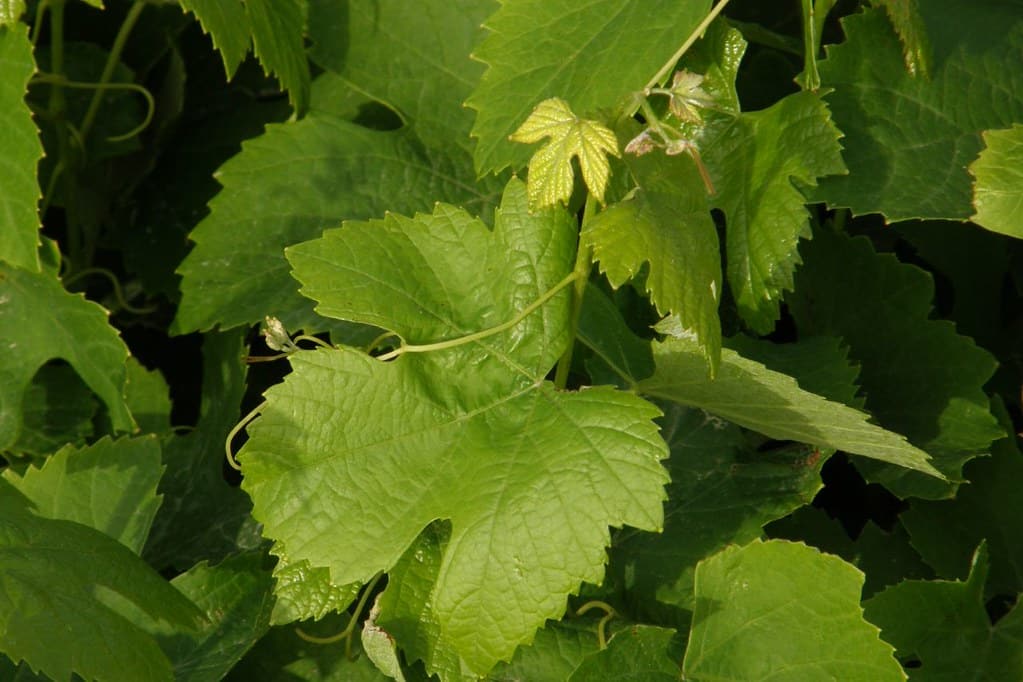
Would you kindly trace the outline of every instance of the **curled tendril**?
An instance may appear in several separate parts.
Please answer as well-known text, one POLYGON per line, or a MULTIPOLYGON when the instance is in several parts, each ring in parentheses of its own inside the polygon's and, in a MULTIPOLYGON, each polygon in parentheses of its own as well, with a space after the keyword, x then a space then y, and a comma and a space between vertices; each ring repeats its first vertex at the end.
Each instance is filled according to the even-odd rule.
POLYGON ((231 430, 227 436, 225 442, 225 452, 227 461, 230 466, 237 471, 241 471, 241 467, 235 458, 232 449, 232 443, 237 434, 249 424, 268 404, 264 401, 251 411, 236 424, 231 430))
POLYGON ((128 302, 123 293, 123 289, 119 280, 112 272, 104 268, 96 267, 91 267, 80 270, 62 280, 65 287, 82 278, 93 275, 100 275, 109 281, 118 304, 122 309, 130 313, 138 315, 143 315, 151 313, 157 310, 158 306, 135 307, 128 302))
POLYGON ((597 632, 599 648, 602 650, 606 648, 607 644, 606 635, 606 626, 608 622, 616 616, 615 609, 605 602, 597 600, 586 602, 576 610, 576 615, 580 616, 595 608, 605 611, 605 614, 598 623, 597 632))
MULTIPOLYGON (((118 142, 127 140, 137 136, 149 126, 154 116, 156 107, 154 98, 147 88, 134 83, 100 83, 73 81, 59 74, 45 73, 40 73, 32 78, 32 83, 40 83, 54 85, 76 89, 103 90, 126 90, 136 92, 142 95, 147 104, 146 114, 142 122, 134 128, 124 134, 106 137, 109 142, 118 142)), ((79 143, 81 146, 81 140, 79 135, 79 143)))
POLYGON ((345 650, 346 658, 353 661, 352 650, 352 641, 354 632, 369 597, 373 592, 377 584, 382 577, 383 573, 377 573, 363 590, 354 612, 346 627, 339 633, 326 637, 320 637, 307 634, 299 627, 295 628, 296 634, 302 639, 311 643, 325 645, 345 640, 345 650))

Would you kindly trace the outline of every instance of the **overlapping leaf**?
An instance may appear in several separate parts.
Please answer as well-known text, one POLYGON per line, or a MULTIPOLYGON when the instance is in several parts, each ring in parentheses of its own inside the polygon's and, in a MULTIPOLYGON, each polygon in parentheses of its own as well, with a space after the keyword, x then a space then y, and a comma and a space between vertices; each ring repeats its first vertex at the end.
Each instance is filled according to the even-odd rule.
POLYGON ((755 542, 744 547, 730 547, 698 564, 695 579, 696 607, 683 666, 685 679, 700 682, 719 680, 786 680, 833 679, 851 682, 877 682, 906 679, 888 644, 880 640, 877 628, 864 620, 859 598, 864 576, 857 569, 838 558, 798 543, 781 541, 755 542))
POLYGON ((25 10, 25 0, 0 0, 0 27, 16 23, 18 21, 25 10))
POLYGON ((612 554, 612 566, 628 578, 628 586, 639 598, 645 608, 652 608, 654 600, 689 610, 693 609, 693 575, 698 561, 730 544, 744 544, 761 536, 763 526, 810 502, 821 487, 819 472, 827 456, 810 446, 798 445, 775 451, 758 452, 747 442, 739 428, 702 411, 675 406, 666 409, 661 431, 672 452, 667 464, 671 477, 664 530, 662 534, 634 533, 620 535, 612 554))
MULTIPOLYGON (((802 248, 805 261, 796 276, 797 289, 787 300, 801 333, 840 336, 848 346, 850 358, 861 366, 860 381, 867 407, 882 425, 903 434, 934 457, 934 465, 951 480, 960 480, 962 464, 986 449, 1002 433, 988 409, 988 399, 982 388, 997 366, 993 358, 970 339, 957 334, 953 323, 930 320, 933 284, 929 275, 916 267, 900 263, 894 256, 876 254, 867 240, 823 230, 802 248)), ((895 468, 881 468, 861 462, 870 477, 884 484, 901 496, 943 497, 954 491, 948 483, 895 468)))
POLYGON ((549 623, 536 633, 536 637, 528 647, 522 647, 518 649, 514 658, 508 664, 499 664, 487 678, 493 682, 517 682, 521 680, 566 680, 587 655, 598 652, 598 640, 591 622, 563 621, 549 623))
POLYGON ((256 56, 267 73, 271 73, 278 78, 283 88, 287 90, 292 104, 299 113, 304 113, 309 103, 310 79, 303 38, 307 11, 306 0, 179 0, 182 7, 196 16, 222 56, 228 78, 232 77, 253 44, 256 56))
MULTIPOLYGON (((542 380, 567 343, 568 297, 563 291, 511 328, 475 341, 383 362, 350 348, 293 354, 293 373, 267 393, 267 402, 241 454, 244 482, 267 535, 285 542, 292 559, 326 567, 337 584, 364 580, 395 565, 420 533, 436 519, 450 519, 451 535, 427 599, 437 623, 440 653, 461 659, 476 674, 505 659, 546 620, 563 614, 567 593, 601 577, 609 524, 658 529, 666 475, 658 461, 665 452, 652 420, 658 409, 634 396, 603 387, 567 394, 542 380)), ((574 220, 560 209, 529 214, 522 182, 510 182, 492 232, 460 210, 440 205, 433 214, 348 225, 288 251, 304 291, 320 301, 319 312, 385 327, 409 344, 448 341, 505 322, 564 279, 573 268, 574 220)))
POLYGON ((601 682, 607 680, 642 680, 646 682, 674 682, 680 678, 679 665, 676 661, 679 647, 672 646, 672 641, 676 634, 674 630, 646 625, 636 625, 617 632, 604 649, 585 658, 568 680, 572 682, 601 682))
POLYGON ((26 26, 16 23, 16 18, 24 8, 22 2, 6 7, 0 2, 0 132, 0 177, 4 178, 0 186, 0 260, 31 270, 39 270, 39 260, 37 255, 39 220, 37 209, 40 191, 36 176, 36 166, 44 154, 29 106, 24 102, 28 80, 36 70, 26 26))
POLYGON ((970 170, 976 180, 973 199, 974 213, 972 221, 988 229, 1018 238, 1023 238, 1023 166, 1023 126, 1018 124, 1008 129, 987 131, 983 133, 985 148, 971 165, 970 170))
POLYGON ((23 455, 45 455, 56 451, 66 444, 78 446, 85 445, 86 439, 94 431, 93 420, 99 406, 95 396, 70 366, 62 364, 47 364, 40 369, 24 393, 21 431, 15 444, 8 449, 12 452, 23 455))
POLYGON ((613 205, 588 222, 582 236, 583 243, 592 247, 594 258, 613 286, 620 287, 638 274, 645 263, 650 263, 644 283, 652 302, 662 315, 675 314, 684 329, 693 334, 706 354, 712 372, 716 371, 720 356, 721 332, 717 311, 722 285, 718 237, 709 209, 703 184, 690 158, 649 154, 638 158, 630 155, 625 157, 639 188, 634 197, 613 205))
POLYGON ((684 338, 670 338, 654 346, 655 374, 637 384, 640 393, 702 409, 778 440, 792 440, 846 451, 937 476, 926 453, 911 445, 901 436, 869 423, 867 414, 802 390, 792 377, 775 372, 728 349, 722 350, 722 364, 716 379, 708 380, 707 362, 695 341, 684 338))
POLYGON ((68 361, 87 384, 106 404, 114 428, 123 431, 132 430, 134 423, 123 398, 128 352, 117 332, 107 323, 107 312, 96 304, 65 291, 55 277, 46 273, 32 273, 0 263, 0 329, 4 330, 0 356, 0 451, 16 442, 21 427, 23 394, 39 368, 50 359, 59 358, 68 361))
POLYGON ((479 139, 474 156, 479 174, 524 166, 532 152, 508 139, 540 102, 553 96, 565 99, 572 111, 583 117, 619 106, 629 94, 642 90, 702 20, 711 3, 702 1, 680 3, 667 0, 598 0, 584 4, 553 2, 545 0, 509 0, 484 24, 491 32, 473 54, 488 67, 467 104, 478 112, 472 134, 479 139))
POLYGON ((1018 604, 993 625, 985 609, 984 586, 989 571, 985 546, 981 546, 974 555, 968 579, 964 581, 907 581, 892 587, 864 603, 865 617, 881 627, 884 639, 893 644, 900 658, 917 661, 917 665, 909 671, 911 680, 928 680, 951 681, 971 678, 1004 681, 1018 679, 1023 666, 1023 607, 1018 604))
POLYGON ((28 511, 28 502, 5 482, 0 482, 0 627, 0 650, 14 661, 24 660, 53 679, 69 679, 73 671, 87 679, 112 680, 164 681, 172 679, 170 663, 152 638, 101 601, 102 591, 109 591, 137 606, 140 613, 184 629, 194 629, 203 619, 202 612, 126 547, 101 532, 74 522, 42 518, 28 511))
POLYGON ((160 446, 154 435, 142 438, 113 440, 105 438, 86 448, 77 449, 69 445, 47 459, 40 468, 30 467, 21 476, 7 468, 2 476, 32 502, 38 514, 47 518, 74 521, 100 531, 117 540, 136 553, 140 553, 161 500, 156 493, 157 484, 163 471, 160 461, 160 446))
MULTIPOLYGON (((474 212, 488 213, 500 187, 492 182, 476 185, 468 153, 457 147, 425 147, 412 126, 395 131, 373 131, 337 117, 331 110, 348 98, 348 87, 336 76, 326 75, 317 79, 312 112, 301 121, 267 127, 267 133, 242 145, 244 149, 217 172, 224 189, 210 203, 211 214, 190 234, 197 246, 182 264, 182 301, 174 327, 178 332, 255 323, 268 314, 278 316, 289 329, 324 329, 330 323, 312 313, 310 303, 298 295, 282 252, 285 246, 319 236, 324 229, 338 225, 344 219, 363 219, 378 216, 389 210, 410 214, 439 200, 456 202, 474 212)), ((397 43, 386 48, 405 59, 413 59, 412 45, 397 43)), ((460 133, 453 127, 448 134, 460 133)))
POLYGON ((912 75, 906 70, 900 41, 881 8, 851 15, 842 22, 847 40, 828 49, 828 58, 819 64, 824 87, 834 90, 826 96, 837 126, 845 134, 843 155, 850 175, 825 179, 812 197, 860 213, 882 212, 891 222, 913 218, 968 219, 972 213, 972 180, 966 169, 982 149, 981 130, 1006 127, 1023 119, 1023 71, 1017 68, 1023 43, 1023 15, 1015 4, 990 0, 965 4, 952 0, 934 0, 919 5, 933 51, 934 65, 930 79, 912 75))

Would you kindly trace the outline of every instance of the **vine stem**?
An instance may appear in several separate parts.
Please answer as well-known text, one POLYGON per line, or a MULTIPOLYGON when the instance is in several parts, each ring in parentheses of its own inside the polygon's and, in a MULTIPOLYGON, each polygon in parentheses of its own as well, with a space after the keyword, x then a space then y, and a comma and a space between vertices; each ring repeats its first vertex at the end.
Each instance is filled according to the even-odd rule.
POLYGON ((661 84, 674 67, 677 62, 685 53, 703 34, 711 23, 720 13, 730 0, 720 0, 717 5, 713 8, 682 45, 662 67, 646 85, 645 90, 661 84))
POLYGON ((421 353, 451 348, 480 340, 507 330, 518 324, 529 315, 534 312, 570 284, 578 279, 578 272, 572 272, 544 294, 522 310, 510 320, 496 326, 457 338, 439 342, 418 345, 408 344, 377 357, 378 360, 385 361, 391 360, 405 353, 421 353))
POLYGON ((569 322, 569 342, 566 349, 558 362, 555 372, 554 384, 558 389, 563 389, 567 386, 567 382, 570 371, 578 329, 584 295, 592 265, 592 250, 588 244, 583 245, 582 232, 596 210, 596 203, 594 197, 588 193, 584 209, 573 275, 575 278, 569 322))

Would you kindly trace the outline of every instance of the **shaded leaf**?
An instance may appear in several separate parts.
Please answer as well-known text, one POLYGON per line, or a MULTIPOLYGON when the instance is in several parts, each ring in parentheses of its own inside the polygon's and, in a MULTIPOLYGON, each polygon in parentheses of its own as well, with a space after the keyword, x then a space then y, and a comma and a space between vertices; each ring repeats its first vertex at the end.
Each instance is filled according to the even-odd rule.
POLYGON ((0 263, 0 329, 5 330, 0 355, 0 450, 7 449, 16 441, 21 428, 24 392, 39 368, 54 357, 69 361, 87 385, 106 403, 114 429, 121 431, 132 431, 134 423, 122 396, 124 388, 128 351, 118 334, 107 322, 108 312, 98 305, 65 291, 55 277, 44 273, 31 273, 0 263))
POLYGON ((17 0, 0 0, 0 71, 4 75, 0 79, 0 149, 4 150, 0 158, 0 174, 3 178, 0 188, 0 260, 33 271, 38 271, 40 266, 37 250, 40 242, 38 234, 40 223, 37 207, 41 194, 36 175, 37 164, 44 154, 30 109, 25 101, 28 82, 36 69, 28 34, 28 27, 17 23, 18 18, 24 9, 24 3, 17 0))
POLYGON ((332 583, 329 569, 325 567, 313 567, 307 560, 291 561, 282 542, 275 542, 272 551, 279 559, 273 571, 275 601, 271 618, 272 625, 280 625, 305 620, 320 620, 332 612, 340 613, 349 606, 358 594, 361 586, 358 582, 340 585, 332 583))
POLYGON ((519 682, 523 680, 567 680, 572 673, 587 655, 598 651, 598 641, 593 626, 584 627, 576 621, 564 620, 556 622, 549 622, 545 627, 538 631, 532 643, 528 646, 520 647, 511 661, 507 663, 500 663, 486 678, 492 682, 519 682))
POLYGON ((793 440, 862 455, 933 475, 938 473, 931 467, 927 454, 907 443, 903 437, 869 423, 867 414, 801 389, 792 377, 770 370, 727 349, 722 350, 722 363, 716 380, 707 379, 707 362, 696 342, 683 338, 669 338, 654 346, 655 374, 637 384, 640 392, 650 396, 702 409, 778 440, 793 440))
POLYGON ((587 656, 569 678, 570 682, 601 682, 605 680, 632 680, 648 682, 674 682, 680 679, 680 671, 671 642, 676 633, 672 629, 643 625, 635 625, 615 633, 605 649, 587 656))
MULTIPOLYGON (((930 276, 917 267, 899 262, 893 255, 875 253, 867 238, 852 238, 823 229, 802 248, 805 261, 796 276, 797 291, 786 298, 801 335, 822 334, 841 337, 849 349, 849 357, 860 366, 860 382, 868 408, 881 425, 904 435, 915 445, 932 454, 934 466, 953 483, 961 479, 962 464, 983 451, 1002 434, 988 408, 988 399, 982 388, 995 369, 996 360, 967 337, 957 334, 953 323, 930 319, 934 285, 930 276)), ((954 485, 900 469, 857 463, 870 480, 882 483, 900 496, 944 497, 954 493, 954 485)))
POLYGON ((508 140, 540 102, 551 97, 563 98, 570 109, 584 116, 621 106, 623 99, 642 89, 703 19, 710 3, 703 1, 680 3, 667 0, 599 0, 582 5, 541 0, 505 2, 485 24, 490 33, 473 54, 488 67, 466 104, 478 112, 472 134, 479 140, 475 152, 476 167, 480 174, 525 166, 531 151, 508 140))
POLYGON ((10 449, 14 453, 38 456, 54 452, 66 443, 81 447, 93 432, 93 419, 99 405, 94 395, 70 366, 62 363, 49 363, 40 368, 25 391, 23 401, 22 428, 17 441, 10 449))
POLYGON ((973 203, 975 210, 972 221, 990 230, 1018 238, 1023 238, 1023 186, 1023 125, 1017 125, 1005 130, 990 130, 983 133, 985 148, 970 166, 970 171, 975 180, 973 203))
POLYGON ((918 0, 872 0, 873 5, 883 7, 902 44, 903 55, 906 71, 913 76, 929 78, 932 70, 932 52, 926 26, 920 13, 918 0))
POLYGON ((127 375, 125 386, 125 400, 140 430, 145 433, 167 433, 171 427, 170 422, 171 404, 168 384, 158 369, 149 370, 133 358, 128 358, 127 375))
POLYGON ((29 467, 21 476, 6 468, 2 476, 31 501, 37 513, 46 518, 74 521, 102 532, 117 540, 137 554, 140 553, 162 498, 155 492, 163 470, 160 460, 160 446, 154 435, 140 438, 111 440, 108 436, 88 447, 77 449, 73 446, 67 446, 45 460, 41 468, 29 467))
POLYGON ((630 330, 617 307, 596 285, 589 283, 584 296, 577 333, 577 339, 596 354, 594 360, 600 362, 608 371, 609 377, 604 377, 604 369, 595 369, 593 363, 588 363, 592 383, 596 385, 604 383, 630 388, 636 380, 648 377, 654 372, 654 365, 650 341, 638 337, 630 330))
POLYGON ((730 547, 700 562, 695 575, 696 607, 683 666, 685 679, 697 682, 726 679, 803 681, 810 679, 838 679, 851 682, 875 682, 906 679, 892 652, 892 648, 880 639, 878 629, 864 620, 860 602, 863 573, 840 559, 804 545, 782 541, 755 542, 744 547, 730 547))

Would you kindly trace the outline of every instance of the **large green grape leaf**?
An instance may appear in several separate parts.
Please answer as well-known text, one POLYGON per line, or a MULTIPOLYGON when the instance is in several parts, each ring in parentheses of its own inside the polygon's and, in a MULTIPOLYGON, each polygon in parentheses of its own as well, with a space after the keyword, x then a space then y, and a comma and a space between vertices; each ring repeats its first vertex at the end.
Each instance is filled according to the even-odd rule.
POLYGON ((964 575, 977 545, 985 538, 990 552, 991 570, 987 580, 988 594, 1015 594, 1023 591, 1023 545, 1018 541, 1023 535, 1023 497, 1019 493, 1019 485, 1023 478, 1023 454, 1018 447, 1012 424, 1000 403, 997 408, 1002 417, 1005 437, 992 445, 990 457, 976 458, 964 466, 964 474, 969 484, 961 488, 954 499, 938 501, 913 501, 909 509, 900 516, 911 537, 912 544, 940 576, 949 578, 964 575))
POLYGON ((681 677, 676 653, 681 653, 679 647, 671 645, 676 632, 671 629, 645 625, 635 625, 615 633, 606 648, 585 658, 569 678, 569 682, 602 682, 608 680, 631 680, 647 682, 675 682, 681 677))
POLYGON ((976 180, 974 188, 973 203, 975 210, 972 221, 988 229, 1018 238, 1023 238, 1023 169, 1023 125, 1014 124, 1010 129, 985 131, 983 137, 985 148, 971 165, 970 170, 976 180))
POLYGON ((323 329, 330 323, 314 314, 310 302, 299 295, 282 252, 286 246, 319 236, 325 228, 338 226, 342 219, 363 219, 378 216, 389 210, 408 214, 430 207, 437 199, 457 203, 474 212, 487 213, 496 195, 494 184, 475 185, 470 157, 458 148, 442 151, 424 147, 410 128, 394 131, 371 130, 342 119, 326 111, 346 95, 334 76, 319 77, 312 112, 300 121, 268 126, 265 134, 243 144, 242 151, 222 166, 217 175, 224 188, 210 203, 211 212, 190 235, 196 245, 178 271, 183 275, 181 304, 173 328, 177 332, 252 324, 271 314, 277 317, 290 329, 323 329))
MULTIPOLYGON (((849 357, 861 366, 860 383, 866 398, 866 406, 882 425, 906 436, 910 441, 933 456, 935 466, 952 482, 960 480, 962 464, 983 451, 1002 433, 988 408, 988 399, 982 388, 996 368, 996 360, 967 337, 958 335, 952 322, 930 320, 933 279, 920 268, 899 262, 894 256, 876 254, 867 238, 852 238, 824 229, 802 247, 805 262, 796 275, 796 290, 786 299, 802 335, 821 334, 841 337, 849 347, 849 357)), ((948 483, 901 469, 859 462, 860 467, 874 481, 883 483, 900 496, 946 497, 955 490, 948 483)))
POLYGON ((627 96, 644 88, 704 17, 711 3, 701 0, 681 3, 668 0, 597 0, 583 4, 542 0, 506 0, 484 26, 491 32, 473 54, 488 67, 466 104, 478 112, 472 133, 478 140, 474 156, 479 174, 524 166, 532 154, 529 148, 508 140, 540 102, 554 96, 565 100, 573 112, 585 118, 620 105, 627 96))
POLYGON ((4 482, 0 484, 0 651, 16 662, 22 659, 53 679, 66 680, 75 672, 87 679, 107 680, 168 681, 172 679, 170 663, 152 638, 105 603, 105 592, 131 603, 149 618, 162 620, 182 629, 195 629, 203 619, 203 613, 125 546, 101 532, 74 522, 42 518, 28 510, 28 501, 4 482))
POLYGON ((938 472, 930 465, 928 455, 910 444, 901 436, 869 423, 867 414, 801 389, 792 377, 771 370, 728 349, 722 351, 721 367, 716 379, 709 380, 706 360, 695 340, 683 338, 670 338, 654 345, 655 374, 638 383, 639 392, 650 396, 702 409, 778 440, 793 440, 861 455, 936 476, 938 472))
POLYGON ((343 4, 332 0, 311 0, 309 10, 310 57, 319 64, 338 73, 357 90, 388 106, 415 129, 417 137, 432 148, 446 148, 453 144, 471 153, 472 112, 461 106, 485 68, 469 56, 482 31, 481 24, 498 4, 492 0, 418 0, 412 12, 406 0, 353 0, 343 4))
POLYGON ((28 27, 10 21, 14 25, 4 26, 3 14, 21 14, 17 7, 3 8, 0 1, 0 107, 0 177, 4 178, 0 186, 0 260, 30 270, 38 271, 40 267, 37 251, 39 243, 38 232, 40 222, 36 206, 41 195, 36 176, 37 165, 44 153, 31 112, 25 101, 27 85, 36 68, 28 35, 28 27))
POLYGON ((171 661, 176 679, 192 682, 218 682, 269 629, 270 613, 273 607, 270 574, 263 566, 265 554, 250 552, 233 556, 216 565, 200 563, 173 579, 172 585, 197 605, 205 613, 207 620, 196 633, 184 633, 165 630, 156 633, 162 649, 171 661))
POLYGON ((951 682, 968 679, 1008 682, 1020 679, 1023 668, 1023 607, 1019 603, 993 625, 985 608, 984 586, 988 571, 987 550, 983 545, 975 552, 967 581, 906 581, 888 589, 864 603, 865 617, 882 628, 883 639, 893 644, 899 657, 917 662, 909 671, 911 682, 951 682))
POLYGON ((695 573, 696 606, 683 666, 686 681, 699 682, 722 680, 801 682, 808 680, 831 679, 847 682, 883 682, 906 679, 890 647, 879 638, 877 628, 864 620, 860 602, 863 573, 840 559, 799 543, 779 541, 755 542, 744 547, 730 547, 700 562, 695 573))
POLYGON ((255 54, 266 73, 277 77, 300 116, 308 107, 310 95, 310 74, 305 55, 304 34, 307 8, 305 0, 199 0, 179 0, 182 8, 194 14, 221 54, 228 79, 232 77, 252 46, 255 54))
POLYGON ((763 526, 810 502, 822 485, 819 473, 826 457, 811 446, 799 445, 760 453, 747 442, 739 428, 702 411, 673 405, 665 409, 661 432, 672 452, 667 464, 671 476, 665 513, 664 532, 658 535, 635 532, 618 534, 612 554, 612 565, 625 576, 624 585, 642 599, 641 603, 654 600, 689 610, 693 609, 693 575, 698 561, 730 544, 744 544, 761 536, 763 526))
POLYGON ((719 246, 717 232, 710 214, 704 187, 691 158, 654 154, 638 157, 627 155, 626 160, 639 188, 633 197, 613 205, 588 222, 581 238, 584 244, 592 247, 594 258, 613 286, 620 287, 638 274, 646 262, 650 266, 645 278, 645 287, 659 313, 676 315, 684 328, 694 335, 708 358, 712 372, 716 371, 720 356, 721 331, 717 313, 719 297, 722 290, 719 246))
POLYGON ((154 435, 140 438, 114 440, 104 438, 86 448, 67 446, 45 460, 41 468, 29 467, 21 476, 8 468, 2 476, 32 502, 38 514, 47 518, 74 521, 105 533, 136 553, 140 553, 161 500, 155 491, 163 469, 160 459, 160 446, 154 435))
MULTIPOLYGON (((429 595, 445 655, 457 656, 475 673, 484 673, 530 638, 546 619, 563 615, 566 597, 583 582, 601 580, 609 525, 660 528, 665 473, 659 462, 666 450, 651 419, 660 411, 637 396, 602 387, 571 393, 557 390, 543 379, 567 344, 568 296, 564 290, 514 326, 493 335, 427 353, 406 353, 387 363, 347 347, 292 355, 293 373, 268 391, 261 415, 249 428, 250 439, 239 454, 245 476, 243 485, 268 536, 285 542, 292 559, 328 567, 336 584, 363 581, 394 566, 424 528, 437 519, 450 519, 451 535, 429 595)), ((529 214, 523 184, 515 179, 508 185, 493 231, 460 210, 439 204, 434 214, 350 224, 287 252, 305 292, 319 300, 319 312, 385 327, 410 344, 450 340, 509 320, 573 271, 575 222, 561 209, 529 214)))
POLYGON ((134 423, 123 397, 128 351, 115 329, 107 323, 108 312, 81 296, 67 293, 55 277, 46 273, 32 273, 0 263, 0 329, 4 330, 0 358, 0 450, 6 449, 16 441, 21 428, 23 396, 38 369, 51 359, 60 358, 70 363, 86 383, 106 404, 114 428, 120 431, 132 431, 134 423))
POLYGON ((758 333, 770 333, 778 316, 782 292, 793 287, 793 270, 799 261, 798 246, 800 239, 811 235, 805 198, 799 187, 813 186, 819 177, 840 173, 845 170, 840 154, 839 133, 822 101, 813 93, 803 92, 788 96, 765 110, 745 113, 729 120, 722 116, 710 122, 698 141, 716 190, 711 199, 712 206, 723 211, 726 217, 727 274, 733 295, 744 320, 758 333))
POLYGON ((156 516, 143 555, 148 562, 160 570, 170 567, 183 572, 201 560, 219 561, 241 549, 251 549, 261 543, 257 525, 250 517, 251 504, 246 495, 224 480, 224 442, 227 435, 240 418, 240 405, 246 389, 245 330, 223 333, 208 333, 203 336, 202 359, 202 388, 199 422, 188 435, 170 437, 163 442, 163 462, 167 469, 157 488, 164 501, 156 516))
POLYGON ((816 200, 851 208, 855 214, 879 212, 892 222, 912 218, 968 219, 972 212, 972 179, 966 169, 982 149, 982 130, 1006 127, 1023 119, 1023 71, 1017 68, 1023 46, 1023 16, 1018 5, 990 0, 968 3, 951 0, 931 0, 919 5, 933 51, 934 63, 930 79, 907 73, 900 41, 882 10, 868 10, 843 19, 845 42, 828 48, 828 58, 820 63, 821 75, 836 125, 845 134, 843 155, 850 175, 825 179, 811 196, 816 200))

